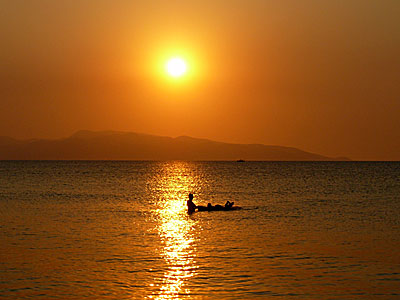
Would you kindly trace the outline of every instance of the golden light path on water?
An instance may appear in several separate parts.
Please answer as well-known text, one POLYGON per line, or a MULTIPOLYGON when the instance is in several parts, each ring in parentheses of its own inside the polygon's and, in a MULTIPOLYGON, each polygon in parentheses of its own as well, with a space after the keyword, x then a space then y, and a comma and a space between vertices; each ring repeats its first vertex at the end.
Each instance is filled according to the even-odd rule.
POLYGON ((189 192, 193 192, 199 188, 198 178, 192 174, 188 164, 183 162, 167 163, 160 170, 157 182, 159 194, 160 205, 155 212, 159 221, 158 230, 161 241, 160 255, 165 261, 167 265, 167 269, 164 273, 164 278, 157 294, 148 297, 152 299, 174 299, 179 298, 184 295, 188 297, 191 292, 186 283, 189 279, 195 275, 198 267, 196 263, 196 248, 195 244, 196 230, 197 225, 195 220, 187 214, 186 205, 186 201, 189 192))

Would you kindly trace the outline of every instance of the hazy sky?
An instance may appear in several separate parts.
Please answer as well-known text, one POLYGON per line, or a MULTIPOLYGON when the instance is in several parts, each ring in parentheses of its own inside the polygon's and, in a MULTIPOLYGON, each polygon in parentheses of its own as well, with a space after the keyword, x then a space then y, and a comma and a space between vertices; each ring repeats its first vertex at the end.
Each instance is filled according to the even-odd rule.
POLYGON ((329 156, 348 156, 354 159, 400 160, 400 0, 322 0, 164 1, 84 0, 80 1, 46 0, 0 0, 0 134, 20 138, 43 137, 65 137, 80 129, 131 131, 172 136, 186 135, 230 142, 291 146, 329 156), (180 80, 170 80, 163 71, 165 60, 178 55, 187 60, 189 69, 188 75, 180 80))

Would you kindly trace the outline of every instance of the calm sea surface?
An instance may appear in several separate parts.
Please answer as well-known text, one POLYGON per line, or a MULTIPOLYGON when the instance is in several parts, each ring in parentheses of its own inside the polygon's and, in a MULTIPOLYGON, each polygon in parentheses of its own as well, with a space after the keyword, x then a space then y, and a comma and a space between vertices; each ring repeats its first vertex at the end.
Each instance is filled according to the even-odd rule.
POLYGON ((76 162, 11 162, 0 162, 0 299, 286 299, 400 299, 400 163, 320 162, 76 162), (193 192, 195 204, 224 204, 227 199, 244 208, 240 211, 197 212, 190 216, 186 212, 185 202, 189 192, 193 192))

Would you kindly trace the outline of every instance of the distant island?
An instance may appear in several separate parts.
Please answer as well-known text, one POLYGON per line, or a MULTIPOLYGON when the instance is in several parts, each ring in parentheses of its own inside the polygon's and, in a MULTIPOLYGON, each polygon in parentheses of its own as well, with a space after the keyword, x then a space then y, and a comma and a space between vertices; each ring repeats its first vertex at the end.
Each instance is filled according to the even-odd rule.
POLYGON ((218 142, 205 139, 201 139, 184 136, 174 138, 129 132, 105 131, 96 132, 83 130, 76 133, 69 137, 61 139, 41 139, 19 140, 8 137, 0 137, 0 160, 176 160, 199 161, 236 161, 240 160, 253 161, 340 161, 349 159, 344 157, 334 158, 312 153, 289 147, 264 145, 260 144, 238 144, 218 142))

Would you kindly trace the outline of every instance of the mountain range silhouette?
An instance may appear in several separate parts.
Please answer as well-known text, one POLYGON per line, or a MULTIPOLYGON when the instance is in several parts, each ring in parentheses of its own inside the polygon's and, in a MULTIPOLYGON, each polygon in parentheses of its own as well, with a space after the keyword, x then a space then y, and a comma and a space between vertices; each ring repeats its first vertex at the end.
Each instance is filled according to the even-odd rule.
POLYGON ((81 130, 69 137, 61 139, 41 139, 19 140, 8 137, 0 137, 0 160, 7 160, 180 160, 195 161, 234 160, 240 159, 258 161, 331 161, 350 160, 344 157, 333 158, 300 150, 292 147, 274 146, 258 144, 237 144, 220 142, 183 136, 175 138, 130 132, 106 131, 93 131, 81 130))

